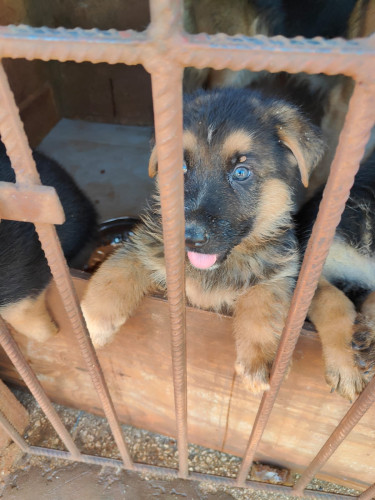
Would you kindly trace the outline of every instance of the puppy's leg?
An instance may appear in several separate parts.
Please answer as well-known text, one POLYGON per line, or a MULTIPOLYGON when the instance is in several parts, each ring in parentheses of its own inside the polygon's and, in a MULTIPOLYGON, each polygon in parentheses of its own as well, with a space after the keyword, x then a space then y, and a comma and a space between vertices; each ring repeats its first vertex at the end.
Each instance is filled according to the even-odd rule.
POLYGON ((133 312, 152 283, 148 273, 135 254, 124 247, 120 249, 104 262, 90 280, 82 302, 82 309, 94 346, 99 347, 109 342, 117 331, 133 312))
POLYGON ((358 314, 354 327, 354 332, 352 342, 353 349, 355 350, 355 360, 360 369, 362 370, 367 379, 369 379, 374 375, 375 369, 375 291, 370 293, 362 305, 360 314, 358 314))
POLYGON ((261 284, 254 286, 245 294, 238 299, 234 314, 234 325, 237 353, 237 358, 235 367, 237 374, 241 376, 246 387, 253 393, 258 393, 269 389, 269 376, 289 306, 291 294, 290 285, 286 280, 281 280, 278 284, 261 284))
POLYGON ((309 310, 308 316, 314 324, 321 338, 325 367, 326 382, 333 388, 337 390, 340 395, 350 400, 362 391, 366 383, 364 378, 354 361, 354 353, 351 346, 353 331, 353 326, 356 316, 356 312, 353 303, 338 289, 323 278, 321 278, 309 310))
POLYGON ((8 322, 14 329, 28 337, 38 341, 43 342, 47 340, 58 332, 58 328, 52 319, 47 309, 45 298, 45 290, 35 298, 27 297, 15 303, 0 308, 0 313, 4 320, 8 322))

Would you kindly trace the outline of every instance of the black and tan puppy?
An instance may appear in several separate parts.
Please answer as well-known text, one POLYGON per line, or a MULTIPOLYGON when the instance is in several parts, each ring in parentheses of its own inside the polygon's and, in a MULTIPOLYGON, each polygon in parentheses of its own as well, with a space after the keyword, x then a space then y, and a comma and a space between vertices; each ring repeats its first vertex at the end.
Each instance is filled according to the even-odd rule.
MULTIPOLYGON (((237 350, 236 368, 250 390, 258 392, 269 388, 269 373, 283 326, 298 269, 298 249, 292 219, 295 198, 318 161, 324 149, 318 129, 309 122, 295 106, 279 99, 266 98, 261 93, 237 89, 198 92, 184 102, 184 136, 185 206, 186 228, 186 294, 191 305, 215 311, 232 311, 237 350)), ((110 341, 113 335, 134 311, 144 294, 156 287, 165 291, 166 281, 161 219, 158 201, 147 210, 131 241, 110 257, 91 279, 82 304, 88 327, 95 345, 101 346, 110 341)), ((154 175, 158 169, 155 150, 150 159, 150 172, 154 175)))
MULTIPOLYGON (((57 332, 57 327, 48 313, 45 302, 45 290, 51 279, 51 275, 33 224, 6 220, 2 220, 0 224, 0 315, 17 330, 24 335, 39 341, 44 341, 57 332)), ((63 225, 55 226, 65 255, 69 263, 76 259, 84 248, 94 237, 96 230, 96 213, 91 203, 75 184, 73 180, 56 162, 42 154, 35 152, 34 157, 43 185, 53 186, 56 190, 64 209, 66 220, 63 225)), ((15 176, 5 149, 4 144, 0 142, 0 181, 15 182, 15 176)))
MULTIPOLYGON (((351 400, 362 390, 373 373, 375 366, 375 152, 371 157, 362 163, 328 255, 319 284, 309 311, 309 317, 315 325, 322 340, 327 382, 343 396, 351 400)), ((322 193, 320 191, 302 210, 297 216, 301 244, 305 246, 317 213, 322 193)))

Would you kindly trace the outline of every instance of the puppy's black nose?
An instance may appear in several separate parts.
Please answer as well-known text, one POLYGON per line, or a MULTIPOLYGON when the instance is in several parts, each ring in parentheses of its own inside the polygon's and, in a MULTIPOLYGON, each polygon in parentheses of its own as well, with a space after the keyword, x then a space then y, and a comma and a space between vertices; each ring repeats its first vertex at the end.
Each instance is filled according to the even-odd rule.
POLYGON ((190 248, 194 248, 201 247, 207 243, 209 239, 209 235, 207 233, 204 228, 195 224, 191 224, 187 223, 185 229, 185 240, 186 246, 190 248))

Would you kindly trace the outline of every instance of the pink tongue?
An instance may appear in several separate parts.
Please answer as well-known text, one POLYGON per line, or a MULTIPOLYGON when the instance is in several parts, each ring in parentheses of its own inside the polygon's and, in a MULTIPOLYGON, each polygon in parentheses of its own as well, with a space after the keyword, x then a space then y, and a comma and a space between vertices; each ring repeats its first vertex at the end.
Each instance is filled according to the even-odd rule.
POLYGON ((216 261, 217 259, 217 255, 213 254, 203 254, 189 251, 187 253, 190 263, 195 267, 199 269, 207 269, 211 267, 216 261))

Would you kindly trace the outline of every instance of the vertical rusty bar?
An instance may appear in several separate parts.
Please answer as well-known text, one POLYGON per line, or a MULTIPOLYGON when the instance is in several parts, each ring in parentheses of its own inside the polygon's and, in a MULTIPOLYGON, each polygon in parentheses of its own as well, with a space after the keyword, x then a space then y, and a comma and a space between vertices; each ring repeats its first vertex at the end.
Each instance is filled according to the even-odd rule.
POLYGON ((103 373, 90 339, 78 301, 69 270, 66 263, 56 231, 53 225, 39 223, 35 225, 39 238, 65 309, 80 348, 82 356, 86 364, 94 386, 97 392, 124 464, 127 469, 133 469, 133 464, 125 442, 117 415, 105 381, 103 373))
POLYGON ((362 493, 358 498, 361 500, 373 500, 371 499, 375 498, 375 484, 374 484, 371 486, 362 493))
POLYGON ((185 281, 184 277, 185 255, 184 228, 184 210, 182 138, 182 69, 175 67, 170 68, 164 66, 165 72, 152 73, 152 88, 155 116, 155 129, 157 145, 158 169, 163 225, 164 248, 167 278, 168 297, 171 331, 173 374, 180 473, 180 477, 187 477, 188 473, 187 446, 187 389, 185 315, 185 281))
POLYGON ((1 410, 0 411, 0 425, 13 441, 25 452, 30 452, 30 448, 28 444, 27 443, 13 426, 8 420, 1 410))
MULTIPOLYGON (((183 68, 162 56, 156 63, 149 66, 151 73, 158 165, 158 176, 160 191, 167 284, 171 334, 173 376, 179 462, 179 476, 185 479, 188 475, 187 418, 187 381, 186 358, 185 284, 184 271, 185 264, 184 209, 182 134, 182 84, 183 68)), ((151 0, 150 5, 152 22, 149 31, 154 40, 161 40, 178 34, 181 28, 182 10, 182 1, 151 0)))
POLYGON ((303 495, 303 491, 315 474, 326 462, 344 440, 375 400, 375 378, 373 378, 343 418, 339 424, 323 446, 314 459, 306 469, 296 483, 293 489, 294 493, 298 495, 303 495))
POLYGON ((269 391, 265 392, 262 398, 237 479, 237 485, 243 485, 249 472, 259 443, 265 428, 294 350, 301 329, 314 293, 326 258, 347 199, 374 122, 375 86, 365 85, 357 82, 351 99, 343 130, 340 136, 338 148, 332 164, 329 178, 325 189, 317 218, 307 248, 288 315, 272 370, 269 391))
POLYGON ((13 167, 16 173, 17 181, 26 185, 35 184, 40 184, 40 178, 35 166, 31 151, 26 138, 22 122, 19 117, 19 113, 5 72, 2 64, 0 61, 0 125, 1 139, 5 144, 8 156, 11 158, 13 167))
MULTIPOLYGON (((42 246, 68 316, 70 320, 84 359, 87 365, 93 384, 97 391, 105 413, 126 468, 132 470, 133 466, 107 386, 88 333, 78 302, 68 268, 54 226, 40 223, 35 225, 42 246)), ((40 183, 40 181, 23 126, 19 116, 18 110, 4 70, 0 66, 0 132, 17 177, 17 182, 27 184, 40 183)))
POLYGON ((80 453, 68 432, 36 377, 9 331, 3 319, 0 316, 0 344, 20 374, 33 395, 68 450, 76 459, 79 459, 80 453))

